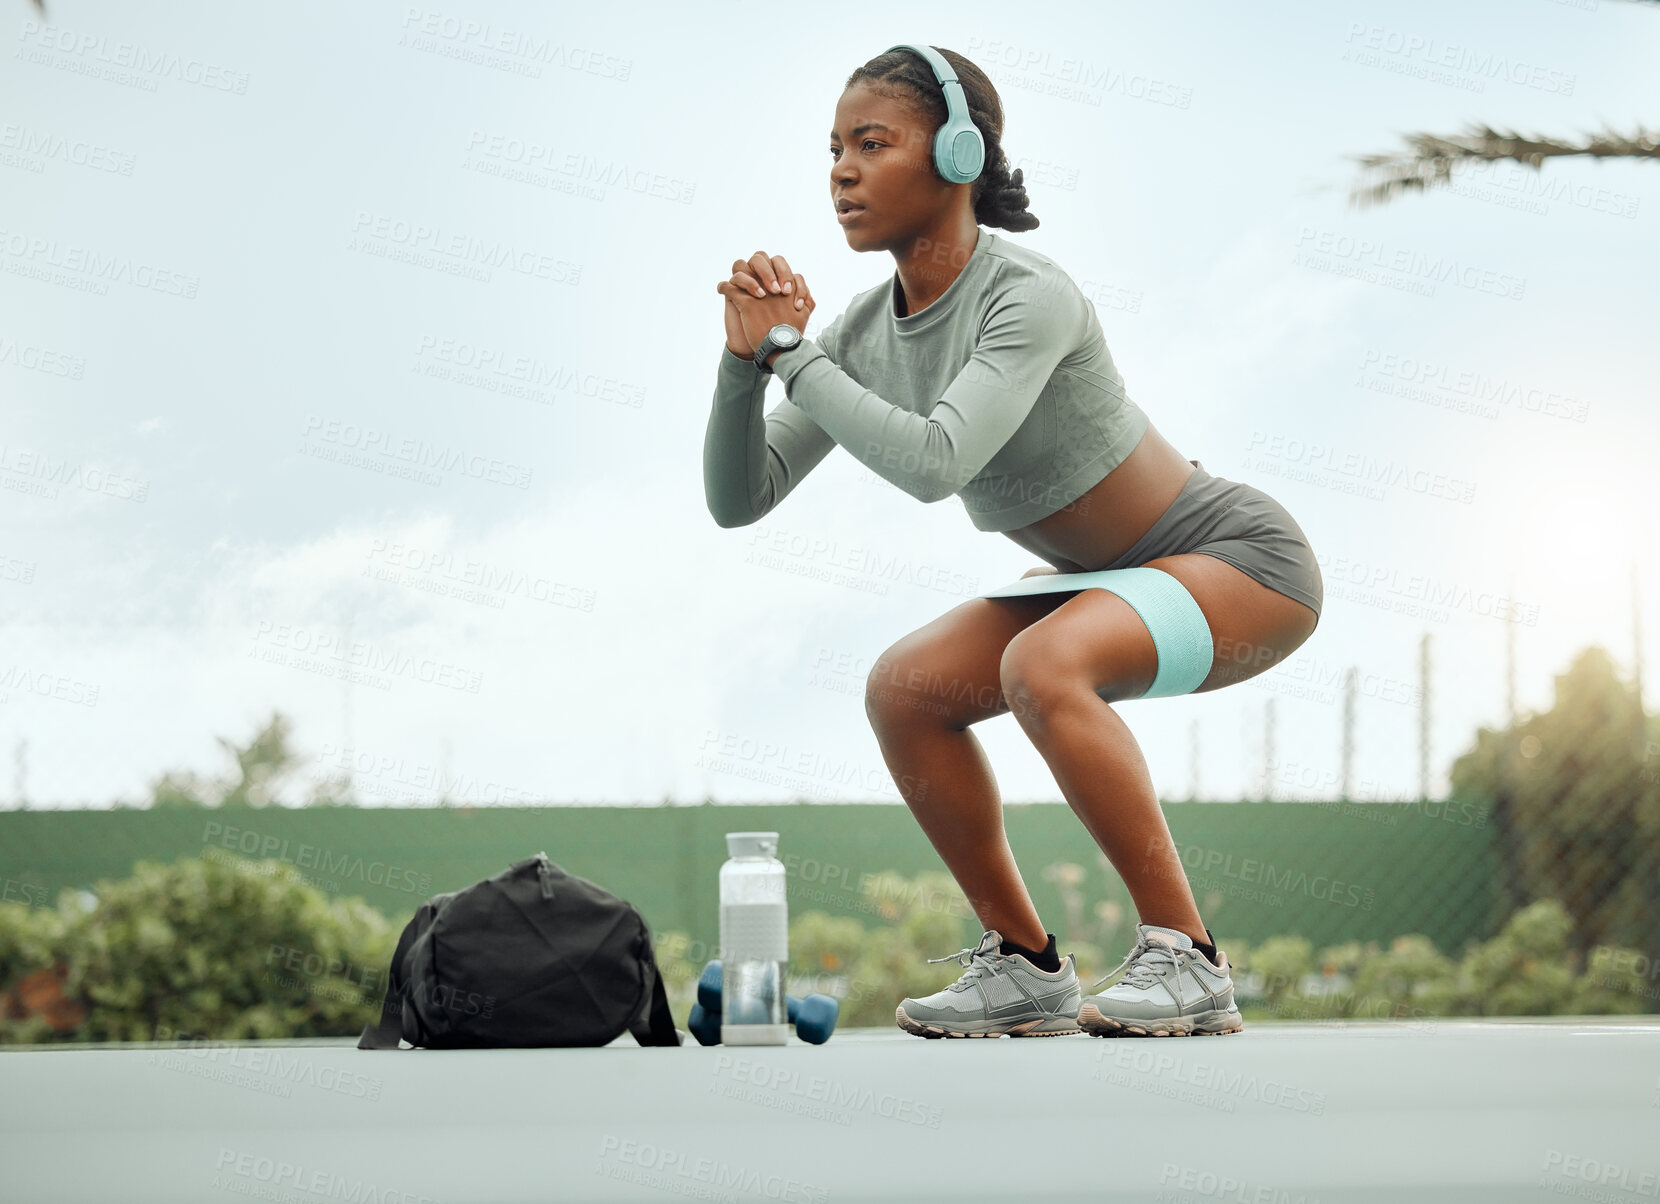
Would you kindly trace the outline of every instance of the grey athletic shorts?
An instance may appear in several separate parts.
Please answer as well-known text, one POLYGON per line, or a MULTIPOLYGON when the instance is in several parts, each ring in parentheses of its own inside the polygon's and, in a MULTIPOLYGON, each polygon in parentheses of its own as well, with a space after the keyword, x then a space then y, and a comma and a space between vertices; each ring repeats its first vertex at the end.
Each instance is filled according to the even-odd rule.
POLYGON ((1188 461, 1196 467, 1176 499, 1128 551, 1101 569, 1131 568, 1160 557, 1193 552, 1216 556, 1272 589, 1306 604, 1319 615, 1323 602, 1323 579, 1313 552, 1300 526, 1275 499, 1253 486, 1209 474, 1198 461, 1188 461))

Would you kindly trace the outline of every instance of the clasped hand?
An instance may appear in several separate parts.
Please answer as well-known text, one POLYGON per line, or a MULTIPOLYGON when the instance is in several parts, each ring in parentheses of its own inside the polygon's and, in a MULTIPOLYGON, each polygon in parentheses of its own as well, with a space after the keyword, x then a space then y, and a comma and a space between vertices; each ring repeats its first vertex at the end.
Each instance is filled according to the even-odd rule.
POLYGON ((779 323, 790 324, 803 333, 815 305, 805 278, 792 270, 784 257, 757 251, 747 260, 733 260, 731 279, 717 283, 716 289, 726 300, 724 314, 726 342, 732 353, 750 359, 768 330, 779 323))

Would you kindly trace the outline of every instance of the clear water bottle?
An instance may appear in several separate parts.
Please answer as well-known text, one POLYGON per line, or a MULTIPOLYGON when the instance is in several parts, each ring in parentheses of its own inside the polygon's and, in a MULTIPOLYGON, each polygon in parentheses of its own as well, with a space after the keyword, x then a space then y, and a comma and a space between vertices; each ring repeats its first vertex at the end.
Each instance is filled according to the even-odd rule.
POLYGON ((777 858, 778 832, 739 832, 726 834, 729 858, 719 870, 722 982, 721 1042, 725 1045, 786 1045, 788 1032, 784 968, 787 962, 786 869, 777 858))

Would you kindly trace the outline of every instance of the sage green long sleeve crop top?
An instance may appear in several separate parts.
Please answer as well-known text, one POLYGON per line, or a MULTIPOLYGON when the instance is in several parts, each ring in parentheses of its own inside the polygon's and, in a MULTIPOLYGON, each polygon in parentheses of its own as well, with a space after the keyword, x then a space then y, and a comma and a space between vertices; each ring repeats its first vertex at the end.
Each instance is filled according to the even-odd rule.
POLYGON ((760 408, 770 374, 723 346, 704 449, 704 481, 708 509, 722 528, 753 524, 777 506, 837 444, 903 491, 927 503, 959 494, 976 529, 998 532, 1020 528, 1065 507, 1129 456, 1148 426, 1147 416, 1126 394, 1090 301, 1052 260, 982 228, 966 266, 938 299, 916 314, 898 315, 899 276, 857 295, 837 319, 773 361, 787 395, 764 419, 760 408))

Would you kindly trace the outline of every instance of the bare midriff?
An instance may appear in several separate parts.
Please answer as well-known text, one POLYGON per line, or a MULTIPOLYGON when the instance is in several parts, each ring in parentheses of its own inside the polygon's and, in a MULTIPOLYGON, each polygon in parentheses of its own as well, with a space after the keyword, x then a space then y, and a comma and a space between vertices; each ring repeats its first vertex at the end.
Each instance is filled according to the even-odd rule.
POLYGON ((1099 570, 1130 549, 1177 498, 1195 467, 1150 425, 1130 455, 1089 490, 1054 514, 1004 534, 1019 546, 1039 556, 1064 573, 1099 570))

